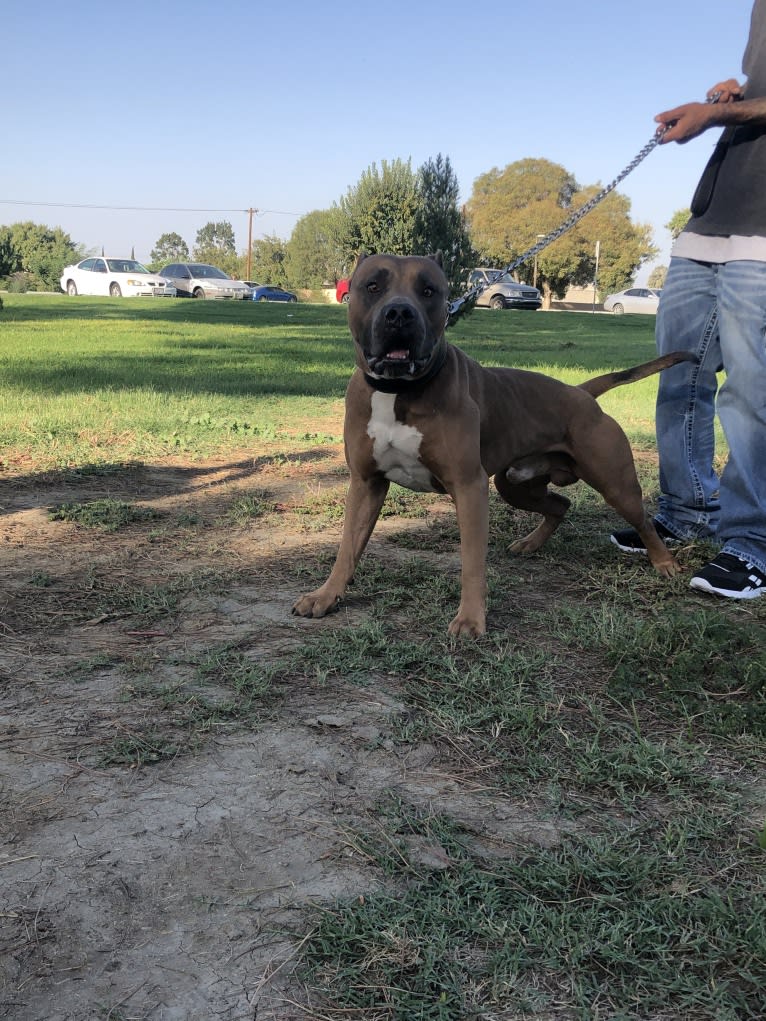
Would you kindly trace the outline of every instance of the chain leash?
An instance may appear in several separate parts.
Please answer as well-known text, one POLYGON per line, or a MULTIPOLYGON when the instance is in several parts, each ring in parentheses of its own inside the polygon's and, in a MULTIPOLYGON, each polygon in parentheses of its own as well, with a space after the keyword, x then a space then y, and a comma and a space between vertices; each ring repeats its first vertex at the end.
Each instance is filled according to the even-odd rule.
MULTIPOLYGON (((657 147, 666 131, 660 126, 652 137, 612 182, 602 189, 591 199, 567 218, 561 225, 546 235, 537 243, 528 249, 506 266, 500 275, 510 273, 570 230, 593 209, 657 147)), ((448 305, 447 327, 451 326, 460 316, 471 309, 480 295, 489 285, 484 284, 471 289, 448 305)), ((717 103, 720 98, 721 92, 715 92, 707 99, 707 103, 717 103)))

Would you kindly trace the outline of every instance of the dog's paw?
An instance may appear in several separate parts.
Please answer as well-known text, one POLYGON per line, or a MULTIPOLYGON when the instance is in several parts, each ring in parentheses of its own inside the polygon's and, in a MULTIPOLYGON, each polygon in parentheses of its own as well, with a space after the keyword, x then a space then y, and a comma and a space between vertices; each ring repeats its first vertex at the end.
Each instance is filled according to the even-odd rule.
POLYGON ((658 573, 664 577, 668 578, 672 578, 683 572, 683 569, 676 559, 672 555, 667 558, 663 558, 657 561, 652 561, 653 566, 658 573))
POLYGON ((329 593, 320 588, 299 598, 292 607, 292 614, 304 617, 320 618, 335 609, 340 601, 340 595, 329 593))
POLYGON ((478 638, 482 636, 486 633, 486 628, 485 617, 483 614, 474 616, 458 612, 457 616, 452 620, 448 628, 448 633, 453 636, 458 637, 463 637, 478 638))

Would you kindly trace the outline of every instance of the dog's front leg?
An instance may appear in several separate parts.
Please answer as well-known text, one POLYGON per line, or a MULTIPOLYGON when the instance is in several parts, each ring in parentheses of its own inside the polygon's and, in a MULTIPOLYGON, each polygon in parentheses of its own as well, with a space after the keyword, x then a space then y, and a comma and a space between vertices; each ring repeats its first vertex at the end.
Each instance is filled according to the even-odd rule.
POLYGON ((457 615, 451 622, 448 629, 450 635, 482 636, 486 630, 486 563, 488 536, 488 477, 483 473, 468 484, 456 486, 453 493, 460 536, 461 560, 461 599, 457 615))
POLYGON ((355 569, 371 535, 383 505, 390 483, 380 476, 368 479, 352 476, 346 500, 344 523, 341 542, 334 566, 326 582, 319 588, 301 597, 293 606, 293 613, 306 617, 322 617, 335 607, 342 597, 354 574, 355 569))

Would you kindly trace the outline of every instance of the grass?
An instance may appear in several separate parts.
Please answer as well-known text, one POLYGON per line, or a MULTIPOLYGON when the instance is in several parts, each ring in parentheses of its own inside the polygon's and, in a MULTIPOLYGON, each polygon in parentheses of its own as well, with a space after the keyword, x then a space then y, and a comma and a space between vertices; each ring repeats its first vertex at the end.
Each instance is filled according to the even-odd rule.
POLYGON ((491 859, 475 854, 470 835, 442 816, 405 809, 388 814, 385 833, 371 841, 363 838, 364 851, 386 868, 395 860, 399 892, 375 894, 319 915, 305 954, 306 977, 314 987, 334 990, 339 1016, 435 1019, 550 1017, 630 1019, 660 1017, 738 1021, 762 1016, 762 954, 766 920, 766 902, 737 880, 737 869, 757 866, 757 851, 722 846, 716 836, 721 820, 706 812, 688 829, 673 822, 658 827, 610 828, 598 836, 565 840, 556 849, 519 850, 491 859), (444 866, 426 871, 412 857, 408 844, 413 834, 441 852, 444 866))
MULTIPOLYGON (((0 417, 0 460, 12 467, 33 464, 49 467, 153 458, 176 454, 200 457, 262 441, 278 441, 285 447, 340 440, 343 397, 353 360, 344 307, 300 304, 287 307, 244 302, 233 303, 79 298, 29 294, 8 296, 2 318, 0 417)), ((478 309, 451 330, 449 338, 484 363, 534 368, 573 382, 603 371, 637 363, 654 356, 653 321, 648 317, 613 317, 563 313, 501 315, 478 309)), ((621 422, 651 446, 655 380, 648 379, 602 399, 607 410, 619 409, 621 422)))
MULTIPOLYGON (((348 595, 355 621, 302 629, 275 653, 257 634, 162 663, 153 650, 129 663, 122 653, 77 663, 70 678, 80 685, 104 669, 129 678, 125 691, 139 718, 101 749, 100 766, 139 768, 193 752, 208 736, 232 727, 256 729, 286 691, 311 693, 341 684, 393 691, 402 705, 379 744, 402 761, 402 779, 358 822, 339 831, 353 862, 368 869, 369 889, 315 911, 298 960, 312 1017, 364 1021, 519 1021, 746 1021, 762 1017, 766 926, 766 600, 735 607, 692 594, 685 579, 660 580, 642 559, 619 558, 604 537, 617 522, 598 495, 574 486, 571 516, 541 553, 530 559, 508 557, 508 545, 529 528, 530 519, 491 500, 489 634, 478 642, 454 642, 444 633, 459 599, 459 577, 432 556, 458 552, 454 515, 441 499, 391 488, 384 552, 367 552, 348 595), (437 811, 406 768, 411 748, 431 747, 447 775, 437 811), (513 827, 518 817, 537 820, 529 834, 513 827)), ((353 360, 343 310, 330 307, 135 301, 9 295, 2 321, 2 463, 30 474, 64 464, 72 481, 119 473, 121 464, 176 455, 199 458, 246 446, 275 471, 292 472, 295 451, 339 439, 344 386, 353 360)), ((653 357, 653 319, 558 313, 531 315, 476 312, 451 331, 449 338, 483 362, 537 368, 572 382, 653 357)), ((165 573, 161 584, 94 576, 70 615, 127 619, 130 629, 174 621, 188 595, 231 590, 242 571, 165 573)), ((337 527, 343 503, 334 489, 307 493, 300 506, 278 511, 270 490, 243 490, 212 528, 246 530, 255 521, 288 512, 304 531, 337 527)), ((655 377, 601 399, 625 427, 639 455, 639 471, 649 500, 657 493, 653 424, 655 377)), ((137 524, 132 503, 94 501, 67 505, 66 514, 82 528, 137 524)), ((278 568, 298 593, 325 578, 335 547, 318 539, 316 554, 295 556, 278 568)), ((56 606, 56 578, 42 570, 29 578, 30 603, 56 606)), ((710 552, 702 545, 680 550, 687 576, 710 552)))
POLYGON ((160 514, 151 508, 137 506, 124 501, 107 498, 83 503, 70 502, 54 505, 49 512, 50 520, 70 522, 84 527, 95 528, 110 532, 137 522, 157 519, 160 514))

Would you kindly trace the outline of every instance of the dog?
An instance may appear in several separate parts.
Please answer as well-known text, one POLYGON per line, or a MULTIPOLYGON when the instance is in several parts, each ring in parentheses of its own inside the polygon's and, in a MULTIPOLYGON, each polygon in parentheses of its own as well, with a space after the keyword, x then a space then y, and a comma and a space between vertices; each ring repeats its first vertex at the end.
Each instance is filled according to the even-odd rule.
POLYGON ((659 537, 645 509, 629 443, 621 427, 601 409, 595 398, 615 386, 627 384, 695 356, 683 351, 573 386, 536 372, 506 368, 485 368, 445 339, 448 286, 439 252, 433 256, 362 255, 352 275, 348 316, 357 363, 347 388, 344 432, 345 454, 350 475, 342 537, 335 564, 325 584, 297 600, 292 612, 303 617, 323 617, 341 601, 378 518, 391 481, 416 491, 448 493, 455 504, 460 536, 461 596, 458 610, 447 631, 453 635, 482 636, 486 630, 486 560, 488 537, 488 481, 491 477, 501 497, 511 506, 543 515, 539 526, 509 547, 512 553, 529 554, 539 549, 559 526, 571 501, 548 488, 549 481, 561 487, 581 479, 599 492, 641 536, 654 569, 668 578, 678 573, 680 566, 659 537))

